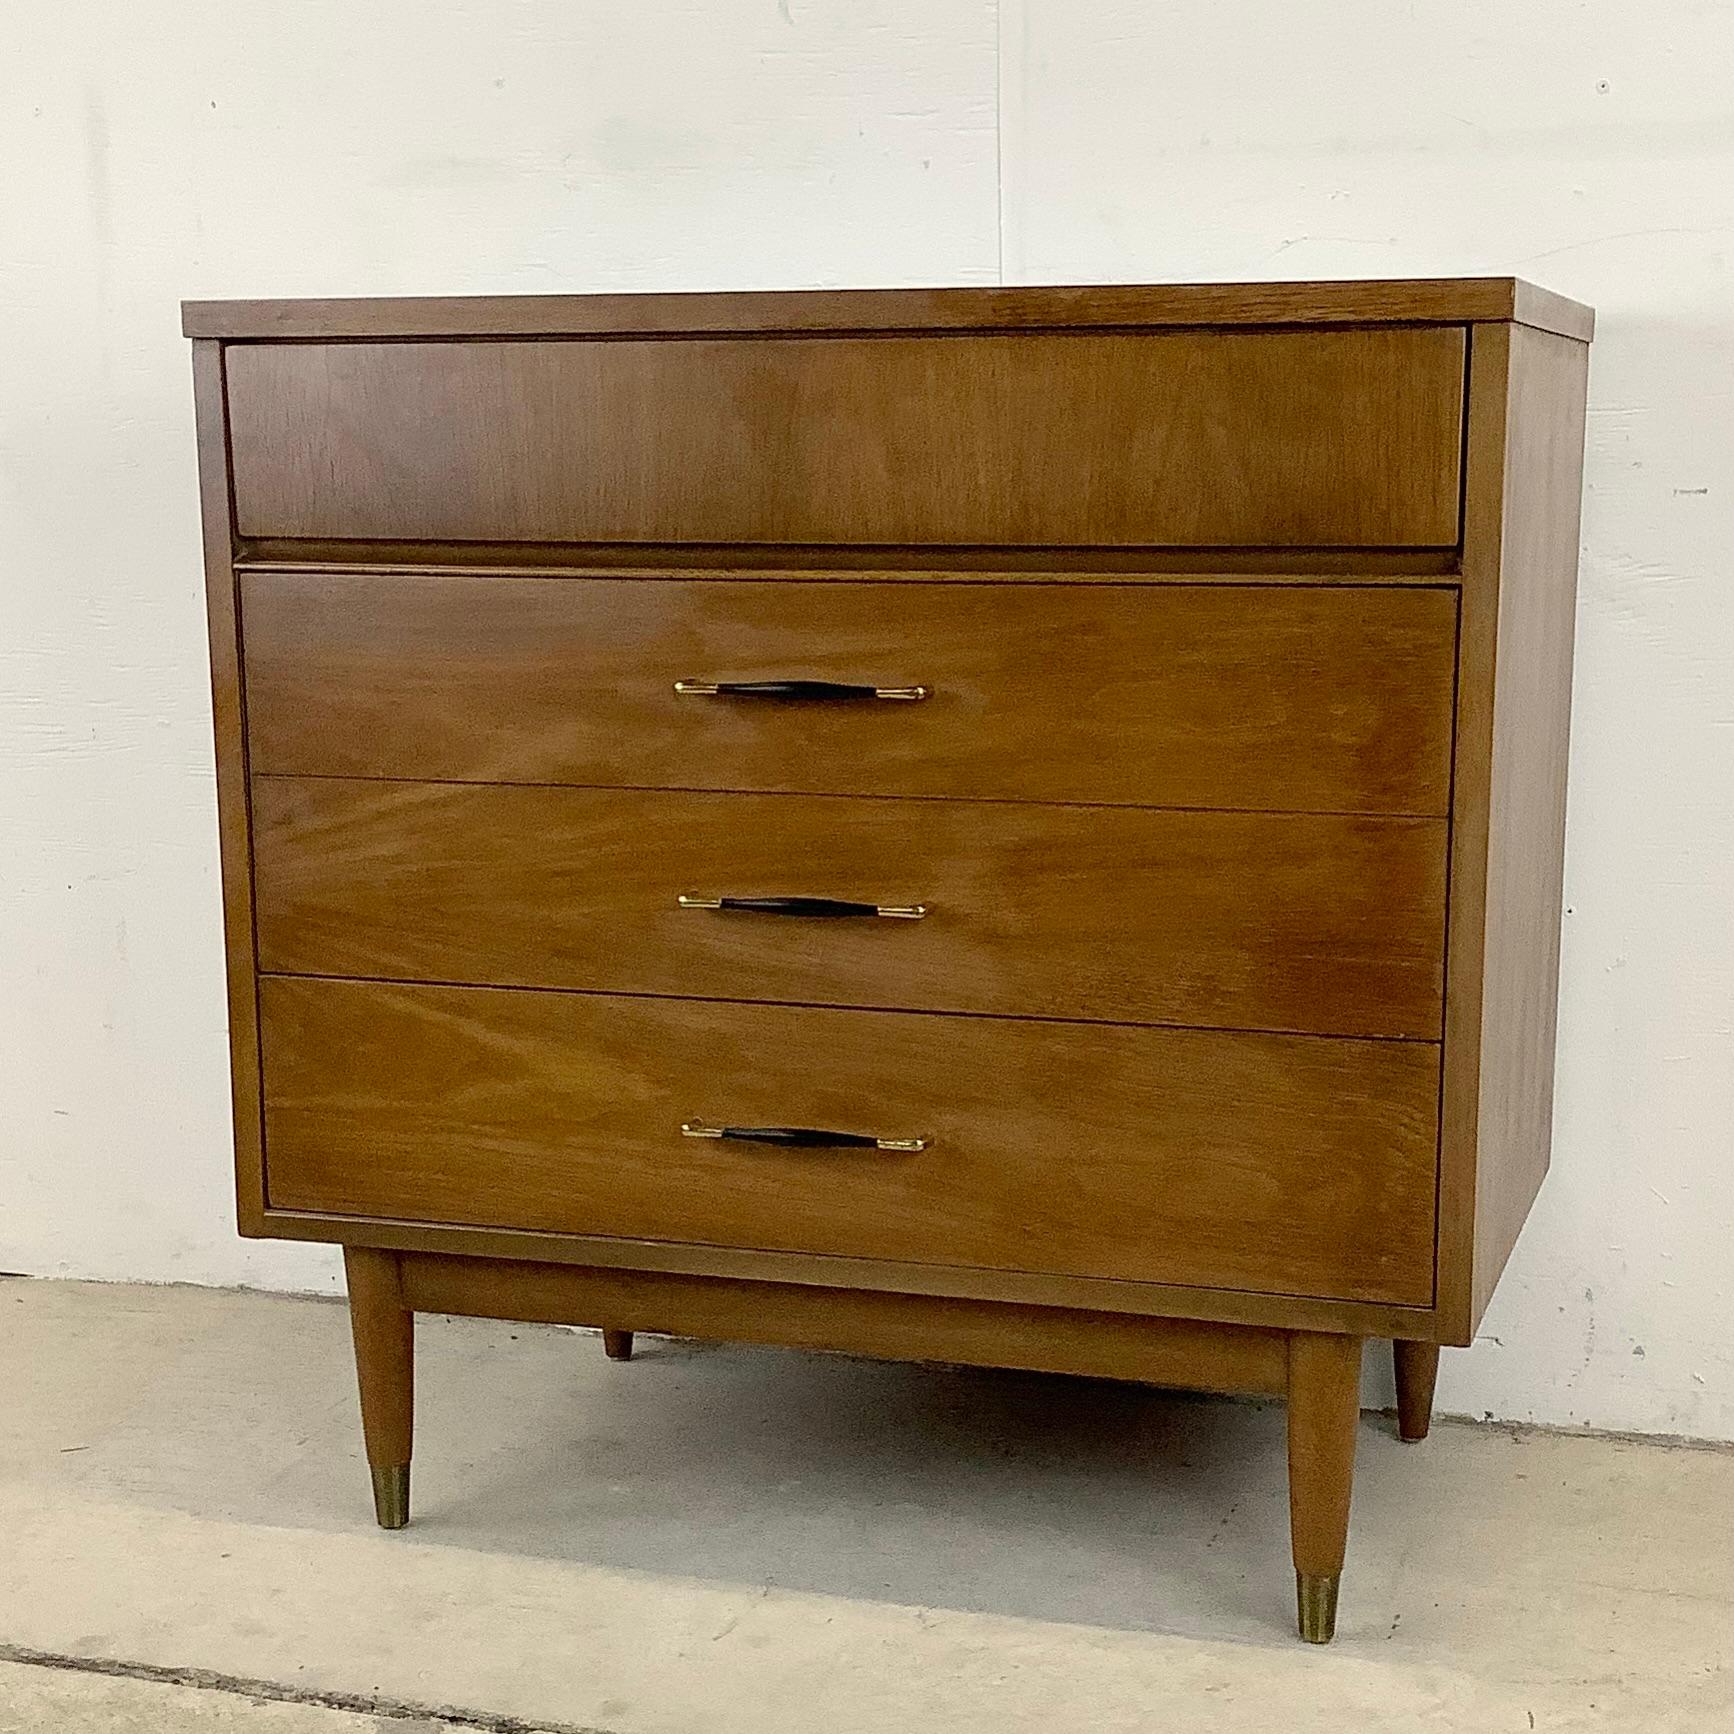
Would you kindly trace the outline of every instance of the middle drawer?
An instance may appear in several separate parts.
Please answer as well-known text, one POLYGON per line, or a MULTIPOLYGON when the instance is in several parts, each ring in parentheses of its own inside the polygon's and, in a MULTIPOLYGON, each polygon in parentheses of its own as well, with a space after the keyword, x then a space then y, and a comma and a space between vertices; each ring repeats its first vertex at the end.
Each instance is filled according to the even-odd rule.
POLYGON ((253 808, 259 960, 264 971, 1363 1036, 1439 1039, 1443 966, 1445 824, 1435 820, 821 797, 263 777, 254 780, 253 808), (829 916, 696 907, 734 897, 831 899, 922 914, 829 916))

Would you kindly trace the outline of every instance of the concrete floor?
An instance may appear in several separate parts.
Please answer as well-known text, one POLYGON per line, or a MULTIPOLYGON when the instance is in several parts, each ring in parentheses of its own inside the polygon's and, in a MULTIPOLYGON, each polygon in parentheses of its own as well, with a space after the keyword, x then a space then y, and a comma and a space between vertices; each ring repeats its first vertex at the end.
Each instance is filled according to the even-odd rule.
POLYGON ((532 1326, 422 1319, 414 1524, 394 1536, 371 1525, 342 1307, 245 1293, 0 1281, 0 1731, 315 1734, 446 1727, 654 1734, 1189 1730, 1721 1730, 1734 1723, 1734 1454, 1450 1424, 1405 1448, 1382 1419, 1365 1417, 1339 1639, 1328 1651, 1293 1641, 1280 1409, 1048 1377, 904 1366, 648 1339, 631 1365, 606 1363, 596 1338, 532 1326))

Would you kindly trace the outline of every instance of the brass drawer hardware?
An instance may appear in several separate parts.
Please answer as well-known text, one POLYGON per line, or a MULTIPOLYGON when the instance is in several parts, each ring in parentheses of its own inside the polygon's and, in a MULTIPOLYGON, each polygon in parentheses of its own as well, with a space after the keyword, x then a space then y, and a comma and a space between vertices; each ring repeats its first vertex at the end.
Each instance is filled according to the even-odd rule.
POLYGON ((786 701, 847 702, 866 700, 917 702, 930 697, 930 689, 923 685, 899 686, 875 686, 818 680, 793 679, 731 682, 674 681, 676 695, 751 698, 786 701))
POLYGON ((886 905, 847 900, 801 896, 726 896, 710 898, 681 894, 677 900, 680 908, 816 918, 876 917, 889 919, 920 920, 928 913, 926 904, 886 905))
POLYGON ((857 1148, 909 1153, 922 1151, 929 1146, 926 1138, 884 1138, 845 1132, 800 1127, 717 1127, 698 1122, 686 1122, 681 1125, 681 1134, 687 1137, 773 1145, 792 1148, 857 1148))

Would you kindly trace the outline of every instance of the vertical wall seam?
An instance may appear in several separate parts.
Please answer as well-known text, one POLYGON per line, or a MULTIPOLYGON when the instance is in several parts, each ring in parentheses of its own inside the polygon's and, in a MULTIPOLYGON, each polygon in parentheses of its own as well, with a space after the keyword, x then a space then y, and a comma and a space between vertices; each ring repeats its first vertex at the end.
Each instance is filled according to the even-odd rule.
POLYGON ((1002 287, 1005 283, 1005 195, 1003 137, 1003 104, 1004 0, 995 0, 995 194, 997 281, 1002 287))

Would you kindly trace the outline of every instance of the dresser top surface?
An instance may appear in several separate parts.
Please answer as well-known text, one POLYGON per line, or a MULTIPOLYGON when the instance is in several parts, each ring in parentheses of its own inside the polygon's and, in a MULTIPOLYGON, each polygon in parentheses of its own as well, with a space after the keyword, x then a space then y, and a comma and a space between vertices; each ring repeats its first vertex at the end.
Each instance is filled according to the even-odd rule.
POLYGON ((1589 307, 1512 277, 1218 284, 1044 286, 520 296, 219 300, 183 302, 183 331, 188 337, 231 340, 656 336, 1174 327, 1516 322, 1588 342, 1595 316, 1589 307))

